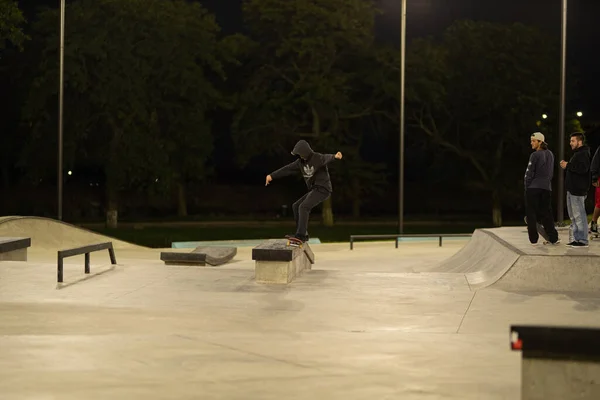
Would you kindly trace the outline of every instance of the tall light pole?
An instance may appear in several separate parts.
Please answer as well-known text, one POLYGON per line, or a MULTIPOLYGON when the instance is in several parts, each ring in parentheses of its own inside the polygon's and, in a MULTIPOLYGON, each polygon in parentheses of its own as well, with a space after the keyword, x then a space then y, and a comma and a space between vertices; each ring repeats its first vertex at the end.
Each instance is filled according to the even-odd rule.
POLYGON ((64 42, 65 20, 65 0, 61 0, 60 7, 60 40, 59 79, 59 105, 58 128, 58 172, 57 178, 58 184, 58 220, 62 220, 63 186, 62 171, 63 173, 63 107, 64 87, 63 83, 64 77, 64 42))
POLYGON ((407 0, 402 0, 401 13, 401 27, 400 50, 400 92, 399 141, 399 191, 398 195, 399 199, 398 222, 398 233, 403 234, 404 214, 404 149, 405 145, 404 141, 405 133, 405 66, 406 48, 406 22, 407 0))
MULTIPOLYGON (((562 0, 562 23, 561 42, 562 46, 561 53, 561 77, 560 100, 559 123, 559 133, 558 160, 564 160, 565 154, 564 150, 565 134, 565 120, 566 76, 566 59, 567 37, 567 0, 562 0)), ((558 197, 557 202, 557 221, 559 225, 562 226, 564 219, 564 200, 565 196, 564 189, 564 172, 559 167, 558 182, 558 188, 557 193, 558 197)))

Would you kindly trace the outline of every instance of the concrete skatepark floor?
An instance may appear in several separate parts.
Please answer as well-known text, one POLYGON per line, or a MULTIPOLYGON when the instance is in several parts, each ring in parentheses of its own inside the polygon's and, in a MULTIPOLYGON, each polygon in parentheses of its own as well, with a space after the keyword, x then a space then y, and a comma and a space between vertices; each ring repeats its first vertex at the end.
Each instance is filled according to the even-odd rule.
MULTIPOLYGON (((326 399, 519 399, 521 354, 510 351, 508 330, 511 324, 535 324, 600 326, 600 298, 597 293, 504 291, 490 287, 474 292, 461 273, 432 272, 467 244, 468 240, 445 241, 441 249, 435 242, 403 243, 396 250, 392 241, 381 243, 357 243, 351 252, 347 243, 313 245, 317 264, 289 285, 271 286, 255 284, 251 248, 240 248, 233 261, 220 267, 189 267, 165 266, 159 259, 160 250, 116 245, 118 266, 110 269, 107 252, 92 253, 92 276, 84 280, 83 256, 65 259, 65 286, 56 287, 56 239, 46 247, 40 232, 37 247, 33 240, 28 262, 0 262, 0 396, 4 399, 326 399)), ((592 241, 589 252, 597 251, 598 243, 592 241)))

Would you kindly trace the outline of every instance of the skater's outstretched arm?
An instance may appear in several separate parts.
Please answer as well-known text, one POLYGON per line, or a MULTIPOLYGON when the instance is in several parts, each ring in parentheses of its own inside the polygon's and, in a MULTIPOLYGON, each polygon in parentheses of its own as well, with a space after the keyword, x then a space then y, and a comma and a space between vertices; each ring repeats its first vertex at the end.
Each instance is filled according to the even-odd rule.
POLYGON ((299 159, 273 172, 266 177, 266 185, 268 185, 272 180, 287 176, 299 171, 300 165, 300 161, 299 159))
POLYGON ((340 159, 342 158, 342 154, 341 152, 337 152, 334 156, 334 154, 318 154, 320 161, 320 165, 324 166, 336 159, 340 159))

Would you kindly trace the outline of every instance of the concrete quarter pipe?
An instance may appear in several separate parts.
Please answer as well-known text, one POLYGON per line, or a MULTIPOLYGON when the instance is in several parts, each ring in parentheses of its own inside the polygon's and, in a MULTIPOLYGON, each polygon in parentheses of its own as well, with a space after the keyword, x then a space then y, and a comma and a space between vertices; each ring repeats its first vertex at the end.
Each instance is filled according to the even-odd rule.
POLYGON ((570 249, 566 245, 568 238, 564 232, 561 236, 562 243, 555 245, 542 245, 532 246, 528 240, 526 230, 520 226, 489 229, 477 229, 468 243, 458 252, 435 268, 430 272, 451 273, 459 273, 464 275, 471 289, 475 290, 491 287, 511 291, 557 291, 580 292, 600 292, 600 247, 593 243, 587 249, 570 249))

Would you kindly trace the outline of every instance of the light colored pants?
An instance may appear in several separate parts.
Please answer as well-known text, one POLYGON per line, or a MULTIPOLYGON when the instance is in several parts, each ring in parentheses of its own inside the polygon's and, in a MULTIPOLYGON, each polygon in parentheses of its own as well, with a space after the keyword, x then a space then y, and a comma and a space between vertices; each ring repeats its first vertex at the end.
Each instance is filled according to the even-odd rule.
POLYGON ((568 192, 567 193, 567 208, 569 217, 571 222, 569 229, 569 242, 575 241, 588 244, 588 231, 587 216, 585 208, 585 201, 587 196, 575 196, 568 192))

